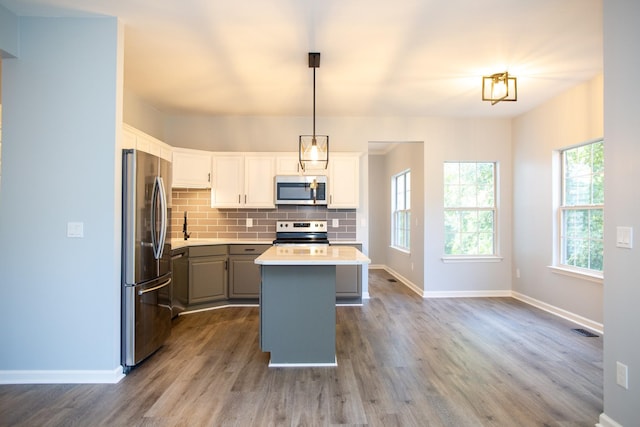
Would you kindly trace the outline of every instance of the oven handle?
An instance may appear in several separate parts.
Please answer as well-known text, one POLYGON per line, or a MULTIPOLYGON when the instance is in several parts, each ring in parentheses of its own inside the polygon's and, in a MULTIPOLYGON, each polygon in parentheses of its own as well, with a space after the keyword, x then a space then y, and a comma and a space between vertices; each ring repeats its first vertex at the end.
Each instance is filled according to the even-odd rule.
POLYGON ((141 296, 146 293, 155 291, 164 287, 170 284, 172 280, 173 279, 168 279, 167 281, 162 284, 159 285, 151 288, 139 291, 138 290, 138 295, 141 296))

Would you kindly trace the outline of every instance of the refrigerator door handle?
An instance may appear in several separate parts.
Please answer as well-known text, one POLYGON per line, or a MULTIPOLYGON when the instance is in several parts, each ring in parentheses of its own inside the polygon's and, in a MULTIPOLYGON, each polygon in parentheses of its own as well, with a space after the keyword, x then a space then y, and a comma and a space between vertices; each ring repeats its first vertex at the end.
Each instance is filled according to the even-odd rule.
POLYGON ((151 288, 139 291, 138 290, 138 295, 140 296, 149 292, 152 292, 162 288, 170 284, 172 280, 173 279, 168 279, 167 281, 162 284, 159 285, 151 288))
POLYGON ((168 211, 168 206, 166 192, 164 182, 162 177, 157 177, 158 185, 160 192, 161 214, 161 225, 159 247, 157 259, 162 258, 163 254, 164 247, 166 242, 166 238, 168 211))
POLYGON ((160 259, 162 257, 166 236, 167 206, 166 195, 162 178, 158 176, 155 179, 152 195, 152 203, 151 220, 153 229, 152 232, 152 240, 154 255, 155 259, 160 259), (158 205, 160 210, 160 230, 157 230, 157 213, 158 205), (155 202, 159 199, 159 203, 155 202))

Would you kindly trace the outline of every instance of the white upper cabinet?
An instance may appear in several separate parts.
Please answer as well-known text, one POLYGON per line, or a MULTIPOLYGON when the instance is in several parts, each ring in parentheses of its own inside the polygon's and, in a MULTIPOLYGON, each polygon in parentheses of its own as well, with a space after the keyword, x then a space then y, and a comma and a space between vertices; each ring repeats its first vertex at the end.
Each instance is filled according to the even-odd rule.
MULTIPOLYGON (((324 163, 308 164, 303 172, 299 163, 299 157, 297 153, 284 153, 278 155, 276 159, 276 175, 327 175, 329 172, 324 163)), ((331 162, 331 155, 330 160, 331 162)))
POLYGON ((329 195, 328 208, 347 209, 358 208, 359 200, 359 168, 360 158, 359 154, 346 154, 341 153, 335 154, 330 153, 329 162, 329 174, 328 179, 329 195))
POLYGON ((211 188, 211 183, 212 157, 210 152, 204 151, 178 148, 174 148, 173 155, 172 172, 173 170, 172 185, 173 188, 211 188))
POLYGON ((135 149, 152 154, 165 160, 172 161, 172 147, 165 143, 127 124, 123 124, 123 128, 122 145, 123 149, 135 149))
POLYGON ((240 207, 253 208, 275 208, 274 196, 275 157, 271 155, 250 154, 252 153, 231 155, 216 153, 213 157, 213 177, 211 195, 211 206, 219 208, 236 208, 240 207))

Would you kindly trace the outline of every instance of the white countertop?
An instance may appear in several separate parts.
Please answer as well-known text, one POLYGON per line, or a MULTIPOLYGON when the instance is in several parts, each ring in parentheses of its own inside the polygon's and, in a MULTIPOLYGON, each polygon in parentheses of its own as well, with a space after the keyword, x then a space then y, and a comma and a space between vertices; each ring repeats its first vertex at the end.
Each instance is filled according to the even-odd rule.
POLYGON ((338 246, 296 245, 294 246, 273 246, 258 257, 255 261, 256 264, 265 265, 345 265, 370 264, 370 259, 354 247, 350 246, 338 246))

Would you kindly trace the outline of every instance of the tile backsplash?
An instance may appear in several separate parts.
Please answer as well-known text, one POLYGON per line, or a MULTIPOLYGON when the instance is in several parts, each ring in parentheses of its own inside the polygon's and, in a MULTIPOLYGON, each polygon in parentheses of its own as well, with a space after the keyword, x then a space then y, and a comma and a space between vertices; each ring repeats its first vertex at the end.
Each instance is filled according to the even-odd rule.
POLYGON ((210 189, 172 189, 172 216, 170 230, 170 238, 183 238, 183 227, 185 211, 187 216, 187 230, 191 238, 211 238, 275 240, 276 230, 275 224, 277 220, 298 220, 302 219, 327 220, 329 239, 334 241, 341 240, 356 241, 356 209, 330 209, 318 206, 280 206, 272 209, 238 208, 225 209, 211 208, 210 203, 210 189), (332 227, 332 219, 339 219, 339 228, 332 227), (252 218, 253 226, 247 228, 246 223, 248 218, 252 218))

